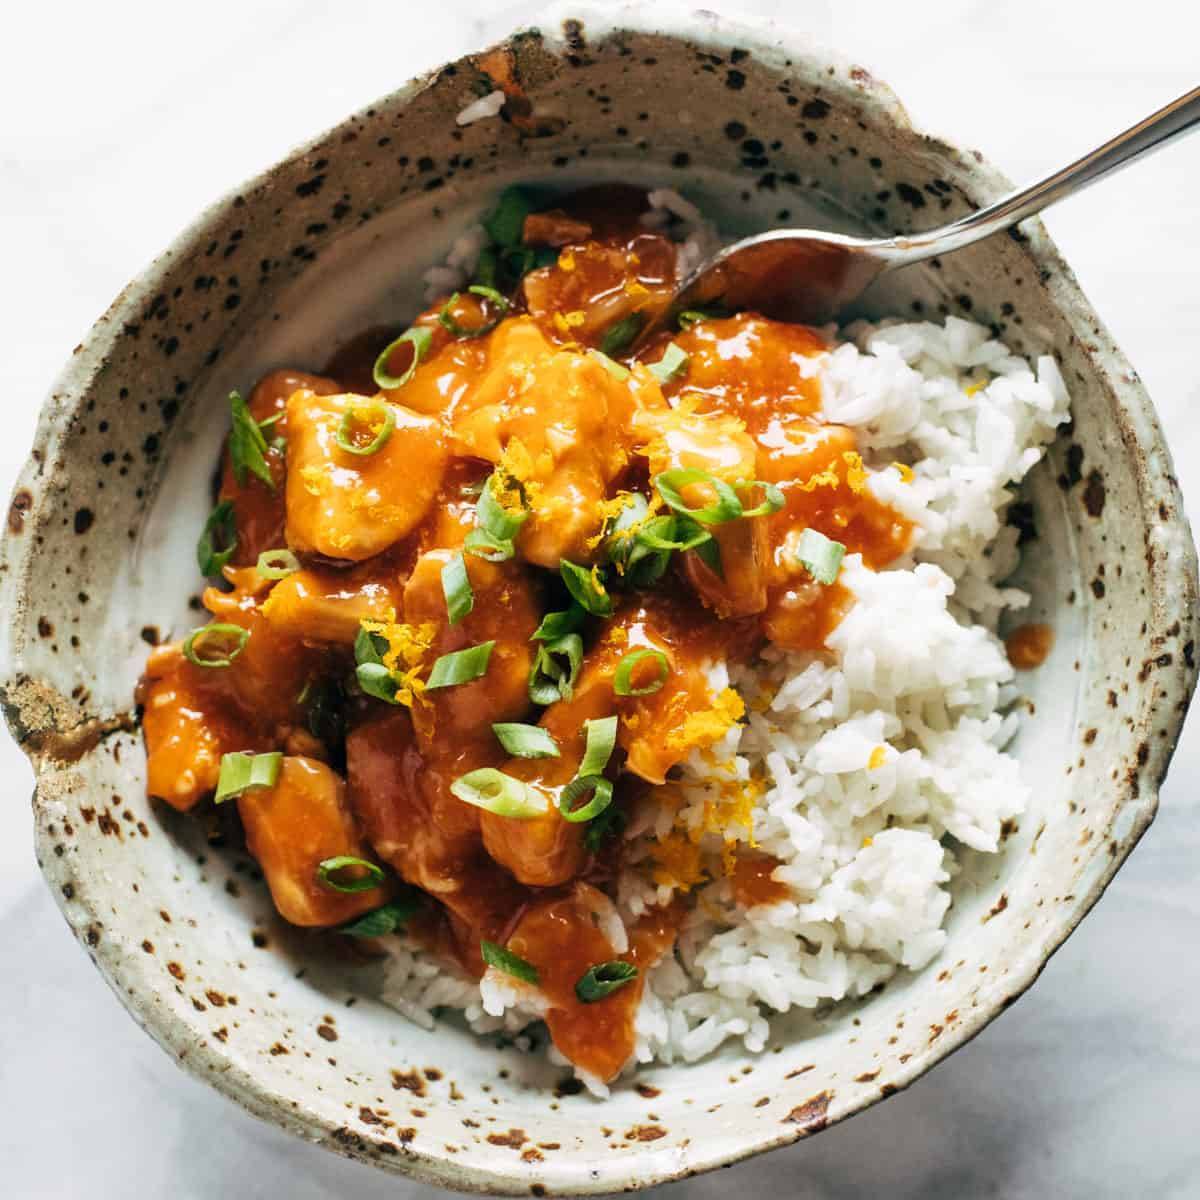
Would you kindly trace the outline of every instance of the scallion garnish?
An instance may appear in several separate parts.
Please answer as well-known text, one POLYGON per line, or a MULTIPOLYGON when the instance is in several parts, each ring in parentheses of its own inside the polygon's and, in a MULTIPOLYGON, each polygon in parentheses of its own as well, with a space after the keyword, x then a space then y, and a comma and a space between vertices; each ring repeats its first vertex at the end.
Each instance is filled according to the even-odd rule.
POLYGON ((515 555, 515 543, 510 539, 498 539, 479 527, 468 532, 464 540, 464 552, 491 562, 498 562, 510 560, 515 555))
POLYGON ((670 667, 666 655, 660 650, 642 647, 631 651, 621 658, 614 675, 613 687, 616 694, 622 696, 642 696, 657 692, 663 687, 670 673, 670 667), (655 665, 655 676, 639 688, 633 684, 634 673, 638 665, 648 661, 653 661, 655 665))
POLYGON ((696 554, 714 574, 720 578, 724 579, 723 563, 719 544, 714 537, 695 546, 694 549, 696 554))
POLYGON ((588 612, 598 616, 610 616, 614 610, 613 600, 604 585, 602 573, 598 569, 581 566, 563 558, 560 562, 560 575, 574 600, 588 612))
POLYGON ((297 702, 305 705, 307 727, 310 733, 321 741, 332 753, 339 753, 344 744, 346 728, 345 713, 345 695, 341 684, 337 679, 327 678, 308 683, 297 702))
POLYGON ((432 343, 432 331, 426 326, 413 326, 390 343, 378 356, 373 367, 373 377, 377 386, 382 389, 395 389, 404 386, 413 376, 418 366, 428 353, 432 343), (398 376, 389 369, 393 354, 405 346, 411 346, 411 356, 407 366, 398 376))
POLYGON ((471 771, 455 779, 450 786, 451 793, 464 802, 499 816, 521 820, 531 819, 544 815, 548 809, 546 798, 529 784, 495 768, 487 767, 471 771))
POLYGON ((560 791, 558 799, 559 812, 566 821, 573 823, 582 823, 592 820, 606 810, 612 804, 613 788, 611 781, 601 775, 578 775, 560 791), (579 808, 574 808, 574 803, 589 792, 593 793, 591 799, 579 808))
POLYGON ((461 340, 475 339, 488 333, 499 325, 510 307, 508 300, 493 288, 482 284, 473 284, 468 289, 469 293, 476 295, 491 304, 496 310, 496 315, 489 320, 485 318, 481 325, 473 327, 467 327, 460 324, 453 315, 453 310, 462 297, 459 292, 454 293, 438 313, 438 322, 455 337, 461 340))
POLYGON ((582 668, 583 646, 581 637, 575 632, 557 638, 545 640, 539 647, 531 668, 528 685, 528 695, 534 704, 546 706, 561 699, 570 700, 574 693, 574 688, 582 668))
POLYGON ((474 596, 464 558, 461 553, 455 553, 441 569, 441 582, 446 605, 449 623, 455 625, 472 611, 474 604, 474 596))
POLYGON ((374 938, 390 935, 407 922, 409 918, 421 907, 418 897, 412 896, 382 906, 365 914, 354 921, 340 927, 337 932, 355 937, 374 938))
POLYGON ((594 817, 588 824, 583 837, 584 847, 591 853, 597 853, 608 840, 621 832, 625 823, 625 817, 619 806, 612 804, 594 817))
POLYGON ((533 210, 533 203, 527 191, 518 187, 509 187, 502 193, 495 209, 482 223, 492 241, 507 249, 513 249, 521 246, 525 219, 533 210))
POLYGON ((715 319, 716 314, 702 310, 686 310, 679 313, 676 319, 681 331, 687 331, 697 324, 708 320, 715 319))
POLYGON ((217 576, 230 561, 238 548, 235 511, 232 501, 226 500, 216 505, 207 519, 197 544, 197 560, 201 573, 206 576, 217 576), (218 538, 224 548, 218 549, 216 543, 218 538))
POLYGON ((616 743, 616 737, 618 726, 618 717, 614 715, 607 717, 584 721, 585 751, 583 759, 578 770, 580 776, 600 775, 605 769, 616 743))
POLYGON ((301 565, 295 555, 289 550, 285 548, 264 551, 259 555, 256 565, 256 570, 260 577, 270 580, 279 580, 297 572, 301 569, 301 565))
POLYGON ((637 978, 638 972, 636 965, 620 960, 612 960, 591 967, 576 983, 575 990, 578 999, 584 1003, 592 1003, 606 997, 637 978))
POLYGON ((527 724, 511 723, 493 723, 492 729, 503 748, 514 757, 534 759, 560 757, 559 747, 550 733, 540 726, 527 724))
POLYGON ((317 880, 327 889, 346 894, 361 893, 379 886, 384 882, 385 876, 381 867, 364 859, 349 855, 342 855, 323 860, 317 865, 316 872, 317 880))
POLYGON ((496 489, 500 482, 498 478, 499 472, 493 472, 486 481, 477 501, 476 512, 476 524, 494 538, 503 541, 511 541, 528 518, 529 514, 525 507, 515 510, 502 504, 496 493, 496 489))
POLYGON ((743 508, 742 517, 749 518, 772 514, 782 509, 785 504, 785 498, 782 492, 775 484, 762 480, 738 481, 733 485, 736 490, 754 487, 763 489, 764 499, 756 506, 752 508, 743 508))
POLYGON ((660 384, 664 384, 683 372, 687 368, 689 361, 688 355, 673 342, 668 344, 662 358, 659 362, 647 365, 649 370, 660 384))
POLYGON ((241 795, 250 790, 270 788, 276 784, 280 772, 283 755, 279 752, 256 754, 234 752, 224 754, 221 759, 214 803, 218 804, 241 795))
POLYGON ((830 539, 815 529, 806 528, 801 535, 796 550, 796 557, 818 583, 829 585, 836 581, 846 549, 843 544, 830 539))
POLYGON ((529 640, 553 641, 579 630, 586 620, 586 611, 580 606, 573 604, 566 610, 547 613, 529 640))
POLYGON ((249 630, 239 625, 227 623, 211 623, 191 631, 182 644, 182 653, 189 662, 198 667, 209 668, 228 668, 241 653, 250 637, 249 630))
POLYGON ((655 486, 665 502, 673 511, 705 524, 723 523, 743 516, 743 506, 732 486, 709 472, 696 468, 677 468, 660 473, 654 479, 655 486), (715 502, 697 507, 689 507, 682 494, 682 489, 697 484, 702 484, 714 491, 716 496, 715 502))
POLYGON ((275 484, 269 467, 266 462, 267 443, 260 427, 251 415, 241 394, 233 390, 229 397, 232 421, 229 437, 230 461, 239 487, 246 487, 248 472, 258 478, 268 487, 274 490, 275 484))
POLYGON ((336 445, 343 451, 356 456, 372 456, 380 451, 392 435, 396 422, 395 412, 391 405, 381 400, 368 400, 364 402, 352 402, 346 409, 335 436, 336 445), (365 442, 359 439, 365 434, 371 434, 370 440, 365 442))
POLYGON ((631 372, 624 366, 600 350, 590 349, 587 353, 597 360, 605 369, 611 375, 620 382, 624 382, 630 378, 631 372))
POLYGON ((392 673, 383 663, 383 654, 388 650, 388 640, 382 636, 360 627, 354 644, 357 682, 364 693, 393 705, 397 704, 398 684, 392 673))
POLYGON ((535 985, 539 984, 539 975, 537 969, 531 963, 496 943, 486 940, 481 940, 480 946, 482 959, 486 964, 528 984, 535 985))
POLYGON ((440 656, 433 664, 426 685, 426 691, 468 683, 485 675, 495 641, 488 641, 440 656))
POLYGON ((710 540, 712 535, 692 518, 673 514, 669 514, 650 519, 635 534, 636 541, 654 550, 686 552, 710 540))
POLYGON ((601 339, 600 350, 605 356, 612 358, 620 354, 630 346, 645 324, 645 314, 635 312, 621 318, 608 327, 601 339))

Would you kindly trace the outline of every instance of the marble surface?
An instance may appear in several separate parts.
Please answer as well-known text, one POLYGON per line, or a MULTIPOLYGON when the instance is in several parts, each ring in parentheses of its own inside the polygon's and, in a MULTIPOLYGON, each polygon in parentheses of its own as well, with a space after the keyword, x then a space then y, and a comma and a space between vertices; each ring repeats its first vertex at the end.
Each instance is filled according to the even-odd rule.
MULTIPOLYGON (((0 412, 0 479, 6 492, 30 442, 38 404, 61 361, 125 282, 204 204, 305 138, 412 75, 480 42, 537 6, 439 0, 435 14, 396 0, 212 1, 202 7, 130 1, 103 6, 44 0, 7 16, 0 97, 0 217, 6 241, 0 307, 5 369, 0 412)), ((911 1198, 1200 1197, 1200 1024, 1197 922, 1200 917, 1200 730, 1194 720, 1183 735, 1158 819, 1101 903, 1025 997, 976 1040, 907 1092, 814 1140, 738 1168, 661 1190, 675 1200, 725 1195, 732 1182, 747 1195, 911 1198)), ((16 748, 0 736, 0 955, 0 1160, 6 1196, 19 1197, 317 1197, 434 1197, 434 1190, 384 1177, 283 1137, 184 1075, 135 1027, 69 937, 32 860, 28 803, 32 775, 16 748)), ((853 0, 757 1, 740 10, 790 20, 872 68, 895 87, 918 122, 981 148, 1015 179, 1051 169, 1195 84, 1197 16, 1172 0, 1143 0, 1137 9, 1083 0, 963 0, 936 9, 853 0)), ((1190 356, 1200 334, 1200 234, 1194 220, 1200 141, 1169 151, 1050 213, 1046 222, 1160 407, 1186 497, 1200 497, 1200 380, 1190 356)))

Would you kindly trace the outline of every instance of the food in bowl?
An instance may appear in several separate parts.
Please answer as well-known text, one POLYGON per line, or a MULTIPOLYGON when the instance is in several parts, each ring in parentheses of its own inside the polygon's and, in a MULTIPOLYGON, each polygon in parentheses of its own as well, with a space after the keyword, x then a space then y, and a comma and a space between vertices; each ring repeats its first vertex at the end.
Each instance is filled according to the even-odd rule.
MULTIPOLYGON (((542 204, 514 189, 428 279, 437 299, 400 336, 365 334, 320 373, 272 371, 243 399, 235 392, 216 503, 198 544, 210 622, 151 652, 141 687, 150 792, 179 810, 230 804, 285 921, 355 939, 387 958, 385 999, 420 1023, 454 1008, 480 1033, 546 1024, 552 1049, 598 1094, 634 1063, 699 1059, 730 1037, 761 1051, 769 1013, 867 995, 900 970, 921 970, 939 953, 960 851, 995 852, 1028 796, 1007 746, 1016 731, 1014 670, 996 633, 1001 613, 1027 601, 1003 581, 1017 564, 1021 522, 1005 523, 1013 490, 1069 415, 1067 389, 1051 356, 1030 365, 973 322, 888 322, 815 330, 749 313, 691 312, 640 342, 644 324, 665 310, 676 278, 715 242, 700 213, 679 195, 605 186, 542 204)), ((1049 647, 1044 631, 1012 639, 1014 662, 1032 668, 1049 647)))

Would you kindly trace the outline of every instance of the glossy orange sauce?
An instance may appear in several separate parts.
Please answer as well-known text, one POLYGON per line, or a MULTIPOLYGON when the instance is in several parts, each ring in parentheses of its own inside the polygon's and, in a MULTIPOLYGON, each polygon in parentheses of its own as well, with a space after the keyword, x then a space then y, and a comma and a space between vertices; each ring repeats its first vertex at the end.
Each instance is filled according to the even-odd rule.
MULTIPOLYGON (((653 315, 667 302, 674 279, 675 246, 639 224, 643 192, 592 188, 531 224, 529 240, 552 248, 552 261, 526 275, 507 319, 482 337, 458 341, 436 320, 440 304, 417 319, 431 334, 430 350, 404 387, 377 393, 371 364, 397 331, 373 330, 343 347, 320 376, 279 370, 262 379, 247 401, 257 421, 283 414, 267 432, 273 489, 253 477, 239 484, 226 451, 218 496, 233 502, 239 543, 224 588, 209 587, 203 601, 213 618, 251 631, 232 667, 206 670, 184 661, 177 644, 154 650, 141 688, 151 793, 184 810, 212 793, 223 752, 283 749, 287 766, 276 789, 239 802, 249 841, 284 916, 297 923, 335 925, 379 903, 313 891, 312 856, 364 855, 431 899, 411 930, 426 945, 481 975, 480 939, 502 943, 538 968, 551 1035, 562 1054, 602 1079, 614 1076, 630 1056, 641 978, 591 1005, 578 1001, 574 985, 588 968, 619 956, 645 970, 671 949, 689 902, 684 896, 631 929, 629 953, 617 956, 595 917, 594 886, 607 887, 619 868, 620 840, 589 849, 583 825, 564 820, 554 800, 583 759, 585 720, 617 714, 617 746, 606 771, 621 798, 661 785, 694 748, 708 745, 742 715, 740 697, 713 695, 706 672, 713 661, 751 661, 764 643, 818 651, 854 600, 845 586, 815 583, 790 549, 800 530, 813 527, 880 568, 907 550, 913 530, 865 487, 852 430, 822 422, 813 358, 826 348, 818 332, 748 314, 710 320, 649 342, 620 378, 592 353, 617 321, 653 315), (557 562, 602 563, 603 504, 625 489, 650 493, 652 473, 697 464, 736 484, 747 507, 762 497, 752 479, 777 484, 786 501, 779 513, 712 527, 724 568, 717 574, 693 551, 679 555, 658 587, 632 592, 610 571, 615 613, 584 628, 585 655, 573 696, 538 711, 527 697, 535 628, 546 612, 564 607, 557 562), (353 678, 355 638, 363 620, 421 635, 418 681, 436 657, 485 642, 495 643, 484 678, 415 695, 401 708, 350 690, 342 701, 346 740, 328 744, 310 729, 309 691, 353 678), (475 606, 458 624, 448 624, 442 574, 474 525, 478 486, 498 464, 521 480, 532 511, 509 562, 464 555, 475 606), (461 802, 449 790, 455 778, 480 767, 498 767, 546 798, 545 813, 526 821, 501 817, 461 802), (398 430, 376 458, 355 458, 332 445, 340 415, 357 402, 393 405, 398 430), (621 657, 639 647, 664 654, 670 670, 661 689, 644 696, 618 696, 613 683, 621 657), (540 722, 561 748, 557 759, 509 759, 490 730, 496 721, 540 722), (288 545, 303 569, 273 585, 252 570, 260 552, 288 545), (658 362, 669 340, 690 356, 685 374, 660 386, 645 364, 658 362)), ((734 895, 743 906, 774 902, 789 892, 770 878, 774 859, 744 855, 732 865, 734 895)), ((464 295, 452 314, 467 329, 497 316, 491 301, 464 295)), ((388 368, 403 373, 412 353, 401 348, 388 368)))
POLYGON ((1029 670, 1041 666, 1049 655, 1054 643, 1054 631, 1049 625, 1038 623, 1028 623, 1014 629, 1005 640, 1005 647, 1010 663, 1019 670, 1029 670))

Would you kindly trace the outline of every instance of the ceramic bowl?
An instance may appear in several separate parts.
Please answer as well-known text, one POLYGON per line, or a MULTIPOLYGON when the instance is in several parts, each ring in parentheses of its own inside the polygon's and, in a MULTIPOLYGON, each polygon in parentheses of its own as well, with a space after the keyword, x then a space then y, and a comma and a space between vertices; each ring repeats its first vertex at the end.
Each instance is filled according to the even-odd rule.
POLYGON ((1036 617, 1053 623, 1058 638, 1049 662, 1028 678, 1031 709, 1016 749, 1037 801, 1001 855, 965 859, 942 957, 924 972, 898 978, 862 1005, 776 1020, 768 1052, 751 1058, 731 1048, 695 1065, 649 1068, 603 1103, 577 1093, 545 1059, 474 1038, 450 1020, 423 1031, 379 1003, 377 970, 328 960, 309 939, 278 924, 255 869, 198 819, 176 818, 148 803, 133 690, 148 645, 195 623, 194 547, 227 414, 225 395, 276 364, 317 367, 346 335, 416 311, 419 274, 513 179, 561 185, 612 177, 676 187, 703 203, 733 232, 791 220, 874 232, 925 229, 989 201, 1008 185, 982 158, 913 129, 897 99, 868 72, 791 34, 648 6, 561 9, 539 28, 437 70, 358 114, 212 207, 123 292, 71 357, 45 405, 32 453, 10 506, 0 568, 3 604, 2 693, 9 726, 37 769, 37 856, 71 929, 136 1020, 184 1067, 259 1115, 302 1137, 387 1169, 445 1185, 504 1194, 591 1193, 639 1187, 697 1172, 806 1137, 905 1087, 1017 998, 1092 904, 1148 825, 1194 682, 1196 563, 1168 453, 1149 399, 1037 222, 895 279, 865 302, 871 313, 965 314, 990 324, 1022 353, 1055 353, 1074 396, 1074 421, 1030 480, 1024 497, 1036 531, 1022 565, 1036 617), (461 126, 455 117, 473 99, 500 86, 508 95, 500 116, 461 126))

